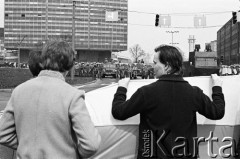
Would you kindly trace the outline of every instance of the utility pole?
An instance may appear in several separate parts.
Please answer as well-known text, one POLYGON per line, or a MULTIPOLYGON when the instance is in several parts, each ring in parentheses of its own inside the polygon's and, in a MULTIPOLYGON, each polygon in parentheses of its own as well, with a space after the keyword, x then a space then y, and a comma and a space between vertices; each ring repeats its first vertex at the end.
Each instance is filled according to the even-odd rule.
POLYGON ((172 46, 175 44, 179 44, 177 43, 173 43, 173 34, 175 33, 179 33, 179 31, 166 31, 166 33, 171 33, 172 35, 172 42, 169 44, 172 44, 172 46))
MULTIPOLYGON (((73 1, 73 5, 72 16, 72 48, 74 52, 74 60, 75 58, 75 53, 76 55, 75 46, 75 15, 76 1, 73 1)), ((74 64, 71 70, 71 74, 70 72, 71 76, 71 80, 74 80, 75 68, 74 64)))
POLYGON ((111 53, 112 55, 113 43, 113 23, 112 21, 112 25, 111 36, 111 53))
POLYGON ((75 53, 75 15, 76 1, 73 1, 73 5, 72 18, 72 47, 75 53))
MULTIPOLYGON (((21 39, 21 41, 19 41, 18 45, 18 68, 20 68, 21 67, 20 62, 20 46, 22 42, 27 35, 23 35, 25 36, 21 39)), ((19 36, 19 40, 20 40, 20 35, 19 36)))
POLYGON ((45 28, 46 29, 45 32, 45 38, 47 43, 48 39, 48 0, 46 0, 46 11, 45 24, 46 25, 45 28))

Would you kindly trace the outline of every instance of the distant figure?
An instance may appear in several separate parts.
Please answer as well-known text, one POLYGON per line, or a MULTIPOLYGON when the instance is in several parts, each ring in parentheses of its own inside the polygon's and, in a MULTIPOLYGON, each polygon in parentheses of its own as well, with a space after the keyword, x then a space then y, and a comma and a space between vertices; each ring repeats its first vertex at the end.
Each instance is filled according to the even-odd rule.
POLYGON ((84 92, 73 87, 65 82, 65 77, 68 71, 73 67, 74 61, 74 51, 68 43, 63 41, 51 41, 42 50, 41 60, 42 70, 37 77, 27 81, 21 84, 15 88, 0 120, 0 144, 7 146, 16 150, 16 158, 23 159, 28 158, 35 159, 77 159, 90 157, 96 153, 100 145, 101 138, 97 130, 94 126, 89 115, 84 99, 85 97, 84 92))
POLYGON ((138 156, 139 159, 146 158, 150 159, 155 158, 167 159, 172 158, 197 158, 197 154, 193 148, 194 147, 193 138, 197 136, 197 124, 196 111, 209 119, 215 120, 220 119, 224 116, 225 110, 225 104, 224 97, 221 86, 222 82, 217 75, 212 75, 213 86, 212 89, 212 97, 213 101, 211 101, 209 97, 205 95, 201 89, 195 86, 191 86, 188 82, 183 79, 182 74, 182 65, 183 59, 179 50, 172 46, 163 45, 156 48, 154 58, 154 66, 153 66, 155 74, 158 79, 157 81, 140 88, 126 101, 129 79, 125 79, 119 80, 118 86, 119 86, 114 96, 112 107, 112 114, 115 119, 121 120, 125 120, 140 113, 138 156), (187 144, 186 152, 183 144, 185 140, 187 144), (179 136, 182 139, 178 139, 179 136), (174 147, 178 145, 178 148, 174 147))
POLYGON ((39 50, 31 50, 29 53, 29 58, 28 62, 29 68, 31 72, 34 77, 38 76, 38 75, 42 69, 40 65, 42 64, 40 64, 41 60, 41 52, 43 51, 39 50))
POLYGON ((108 59, 106 58, 105 57, 104 63, 108 63, 108 59))

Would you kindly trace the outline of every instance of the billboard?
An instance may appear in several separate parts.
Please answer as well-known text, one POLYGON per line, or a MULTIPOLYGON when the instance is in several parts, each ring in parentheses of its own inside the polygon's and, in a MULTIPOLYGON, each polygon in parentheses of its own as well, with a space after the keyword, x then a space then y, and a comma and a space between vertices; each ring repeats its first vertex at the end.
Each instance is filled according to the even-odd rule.
POLYGON ((105 17, 105 21, 118 21, 118 11, 106 11, 105 17))
POLYGON ((206 25, 206 18, 203 14, 202 16, 195 16, 194 19, 194 27, 205 27, 206 25))
POLYGON ((159 20, 159 25, 162 26, 171 26, 171 16, 167 15, 167 16, 160 15, 159 20))

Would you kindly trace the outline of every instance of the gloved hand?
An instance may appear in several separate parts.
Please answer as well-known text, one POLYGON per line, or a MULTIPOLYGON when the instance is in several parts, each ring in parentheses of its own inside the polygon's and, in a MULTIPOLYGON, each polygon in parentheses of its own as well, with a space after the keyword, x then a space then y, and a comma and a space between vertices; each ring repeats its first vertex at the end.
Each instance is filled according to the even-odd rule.
POLYGON ((118 86, 121 87, 119 86, 126 88, 127 90, 130 80, 130 78, 125 78, 118 81, 118 86))
POLYGON ((211 74, 213 86, 218 86, 222 87, 222 84, 223 82, 220 77, 216 74, 211 74))

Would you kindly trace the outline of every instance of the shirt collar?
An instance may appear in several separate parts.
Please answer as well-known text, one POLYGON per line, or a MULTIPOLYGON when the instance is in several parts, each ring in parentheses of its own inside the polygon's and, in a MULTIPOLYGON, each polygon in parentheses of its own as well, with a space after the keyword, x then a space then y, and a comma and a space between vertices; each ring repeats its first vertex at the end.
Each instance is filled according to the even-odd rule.
POLYGON ((186 81, 185 81, 181 75, 177 75, 167 74, 168 75, 163 75, 159 77, 159 81, 177 81, 188 82, 186 81))
POLYGON ((61 75, 63 74, 57 71, 47 70, 42 70, 39 74, 38 76, 46 76, 60 79, 64 81, 65 81, 65 79, 63 75, 61 75))

